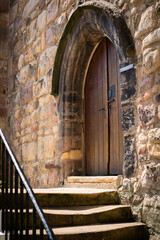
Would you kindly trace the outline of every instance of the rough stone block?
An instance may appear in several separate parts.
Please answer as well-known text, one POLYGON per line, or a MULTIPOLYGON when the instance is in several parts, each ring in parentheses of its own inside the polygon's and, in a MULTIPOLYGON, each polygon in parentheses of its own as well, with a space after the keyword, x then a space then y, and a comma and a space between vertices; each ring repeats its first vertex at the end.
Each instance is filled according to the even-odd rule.
POLYGON ((152 31, 153 31, 157 23, 157 17, 156 13, 155 8, 154 6, 151 6, 147 8, 145 12, 142 13, 140 22, 138 26, 138 30, 135 33, 135 38, 139 38, 144 35, 151 32, 152 31))
POLYGON ((145 48, 151 45, 152 44, 160 42, 160 28, 159 28, 155 30, 145 37, 142 43, 143 44, 143 48, 145 48))
POLYGON ((160 144, 153 144, 155 145, 150 144, 149 147, 149 153, 150 157, 154 158, 155 159, 159 159, 160 161, 160 144))
POLYGON ((25 65, 27 66, 23 67, 17 75, 17 79, 20 85, 21 84, 25 84, 26 83, 28 79, 29 69, 29 65, 25 65))
POLYGON ((39 122, 39 109, 35 110, 31 115, 30 119, 30 123, 33 124, 36 122, 39 122))
POLYGON ((45 77, 43 78, 38 81, 34 83, 33 87, 33 91, 34 97, 38 98, 42 97, 42 96, 47 94, 48 92, 48 90, 47 77, 45 77))
POLYGON ((135 125, 134 109, 133 107, 122 111, 121 115, 122 123, 122 131, 127 131, 132 127, 135 125))
POLYGON ((56 44, 58 40, 63 32, 63 30, 67 21, 66 14, 62 14, 46 31, 46 45, 49 46, 52 42, 52 44, 56 44))
POLYGON ((21 94, 20 92, 21 100, 21 104, 23 105, 27 103, 31 100, 32 100, 33 94, 33 84, 32 83, 28 85, 21 88, 21 94))
POLYGON ((25 109, 25 115, 27 115, 27 116, 31 114, 34 110, 34 104, 35 103, 32 102, 28 103, 28 104, 25 109))
POLYGON ((33 62, 34 57, 33 52, 31 48, 29 48, 25 51, 24 56, 24 61, 27 63, 31 62, 32 60, 33 62))
POLYGON ((53 0, 55 1, 50 1, 52 2, 48 5, 47 10, 47 24, 51 22, 52 20, 52 23, 55 19, 57 15, 58 11, 58 0, 53 0))
POLYGON ((39 32, 43 31, 45 29, 47 20, 47 11, 45 10, 38 16, 37 23, 37 27, 39 32))
POLYGON ((53 187, 54 185, 54 187, 57 186, 58 186, 59 182, 59 171, 57 169, 53 169, 55 170, 51 173, 49 173, 48 180, 47 188, 48 187, 53 187))
POLYGON ((22 145, 22 157, 23 161, 34 161, 36 159, 37 153, 37 143, 35 142, 29 142, 31 143, 26 143, 22 145))
POLYGON ((156 120, 157 122, 157 108, 155 104, 153 103, 149 104, 151 105, 145 105, 147 106, 141 105, 138 106, 138 110, 140 121, 142 125, 143 126, 147 126, 154 123, 156 120))
POLYGON ((53 46, 49 48, 48 48, 41 54, 39 62, 39 67, 40 77, 42 77, 48 70, 52 65, 53 67, 54 61, 54 60, 56 52, 56 48, 57 47, 53 46))
POLYGON ((131 177, 133 175, 135 168, 136 159, 135 146, 134 136, 128 135, 124 137, 124 158, 123 156, 124 160, 123 168, 124 176, 127 177, 131 177))
POLYGON ((61 0, 60 3, 62 11, 66 11, 70 6, 70 5, 75 4, 74 0, 61 0))
POLYGON ((158 233, 157 236, 151 236, 151 239, 156 240, 160 239, 159 238, 160 224, 160 208, 159 204, 160 200, 160 196, 157 194, 154 195, 154 196, 147 194, 145 194, 145 197, 143 202, 142 215, 142 221, 146 222, 147 226, 152 229, 153 229, 158 233))
POLYGON ((121 83, 120 81, 121 87, 121 100, 123 101, 129 99, 134 96, 136 92, 136 87, 135 89, 136 83, 136 78, 135 69, 132 69, 123 73, 121 73, 121 83))
POLYGON ((29 1, 25 7, 22 15, 23 19, 26 19, 29 15, 31 12, 31 11, 35 10, 34 9, 38 4, 40 0, 36 0, 32 1, 34 0, 29 0, 29 1))
POLYGON ((154 83, 154 77, 155 76, 151 75, 149 77, 140 82, 139 87, 139 93, 143 94, 148 90, 152 88, 154 83))
POLYGON ((143 58, 144 70, 147 73, 145 74, 150 74, 156 71, 160 66, 160 47, 159 45, 155 47, 154 46, 151 48, 147 48, 144 52, 143 58))
POLYGON ((153 143, 160 144, 160 129, 158 128, 153 128, 155 129, 151 129, 148 134, 148 138, 150 143, 153 143))
POLYGON ((36 39, 33 43, 32 47, 33 55, 36 57, 41 51, 41 37, 40 37, 36 39))
POLYGON ((53 158, 54 154, 54 137, 52 136, 46 136, 42 137, 38 137, 38 159, 49 159, 53 158))

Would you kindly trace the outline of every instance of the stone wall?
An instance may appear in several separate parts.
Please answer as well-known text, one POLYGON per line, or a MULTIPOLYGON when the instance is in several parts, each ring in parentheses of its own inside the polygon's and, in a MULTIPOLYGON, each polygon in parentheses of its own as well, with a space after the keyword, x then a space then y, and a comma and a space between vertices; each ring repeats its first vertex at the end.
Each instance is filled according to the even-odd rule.
MULTIPOLYGON (((133 205, 133 210, 136 217, 142 221, 146 222, 150 229, 151 239, 160 239, 160 210, 159 206, 160 188, 160 144, 159 137, 160 129, 159 131, 160 121, 159 111, 160 71, 160 28, 160 1, 142 1, 132 0, 125 4, 122 0, 117 3, 123 12, 129 28, 130 29, 135 42, 137 61, 136 65, 137 87, 136 85, 137 93, 136 104, 137 118, 135 119, 137 126, 135 129, 136 137, 131 139, 127 146, 126 150, 128 151, 130 156, 136 155, 136 172, 129 178, 124 178, 123 185, 119 190, 122 202, 123 203, 129 203, 133 205)), ((128 133, 124 133, 124 139, 127 137, 128 133)))
POLYGON ((7 0, 4 2, 0 1, 0 87, 0 129, 1 127, 4 131, 6 129, 6 125, 7 109, 6 111, 7 105, 7 98, 6 100, 7 92, 7 74, 8 56, 8 34, 9 16, 8 12, 9 10, 9 1, 7 0))
MULTIPOLYGON (((0 66, 1 80, 4 86, 0 91, 0 111, 4 112, 6 90, 5 85, 6 79, 7 57, 8 55, 8 114, 7 127, 14 151, 32 186, 37 187, 49 187, 58 186, 63 178, 64 171, 68 172, 68 169, 62 169, 64 162, 82 159, 82 142, 78 135, 74 140, 69 137, 65 138, 65 141, 60 141, 60 137, 67 134, 70 129, 80 130, 76 124, 70 127, 63 128, 60 122, 61 118, 59 108, 64 108, 63 104, 59 105, 59 96, 55 97, 50 94, 51 92, 53 68, 57 47, 66 25, 68 22, 72 13, 76 10, 79 4, 92 1, 64 0, 14 0, 10 9, 9 20, 9 34, 8 38, 9 52, 7 52, 6 29, 7 28, 3 27, 5 34, 0 35, 0 66)), ((136 81, 131 77, 132 73, 127 76, 128 81, 123 81, 123 74, 121 77, 121 83, 125 90, 120 94, 123 101, 122 110, 122 118, 124 137, 124 177, 123 185, 119 190, 122 202, 132 204, 134 212, 137 218, 147 223, 152 234, 151 239, 159 239, 160 230, 160 208, 159 204, 160 188, 160 132, 159 128, 160 112, 160 39, 160 5, 159 1, 153 0, 110 0, 119 10, 124 17, 129 28, 136 48, 136 60, 134 63, 134 74, 136 74, 136 81), (131 97, 133 93, 134 101, 130 102, 126 96, 131 97), (129 91, 125 91, 127 85, 129 91)), ((74 98, 68 98, 68 109, 75 109, 75 115, 77 107, 74 103, 74 98)), ((0 14, 0 25, 2 26, 4 18, 2 22, 0 14)), ((1 118, 5 115, 0 114, 1 118)))
POLYGON ((15 153, 33 187, 46 187, 57 186, 59 183, 59 176, 60 166, 56 151, 56 142, 58 134, 58 119, 57 104, 58 100, 51 96, 52 70, 58 42, 65 26, 72 11, 77 5, 76 1, 40 0, 25 0, 21 1, 15 1, 10 11, 9 42, 9 62, 8 75, 9 79, 8 106, 8 124, 10 140, 12 141, 15 153))

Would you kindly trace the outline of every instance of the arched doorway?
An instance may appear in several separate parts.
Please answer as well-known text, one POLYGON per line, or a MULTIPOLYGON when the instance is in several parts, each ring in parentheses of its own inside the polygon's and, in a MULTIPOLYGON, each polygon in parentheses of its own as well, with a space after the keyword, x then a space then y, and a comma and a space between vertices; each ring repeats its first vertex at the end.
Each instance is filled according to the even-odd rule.
POLYGON ((120 88, 118 72, 119 72, 117 54, 116 49, 113 43, 109 39, 105 38, 100 42, 92 58, 88 71, 86 79, 84 95, 85 97, 85 155, 86 175, 92 176, 109 175, 115 175, 122 174, 122 152, 123 140, 121 127, 120 112, 120 88))
MULTIPOLYGON (((97 46, 102 42, 104 38, 111 39, 108 42, 109 49, 107 46, 108 51, 116 51, 119 60, 120 68, 133 63, 135 55, 134 46, 131 35, 124 18, 112 4, 104 1, 94 1, 90 2, 87 2, 79 6, 72 15, 65 29, 62 37, 59 43, 56 55, 53 72, 52 93, 54 96, 58 96, 59 132, 57 143, 57 154, 56 156, 61 165, 63 180, 69 175, 75 176, 86 174, 86 167, 85 154, 87 146, 85 146, 86 142, 84 139, 85 124, 84 117, 84 89, 85 81, 91 60, 97 46)), ((126 72, 120 73, 120 87, 121 97, 117 103, 116 109, 122 109, 122 116, 120 122, 120 118, 116 117, 111 118, 110 123, 116 125, 119 120, 126 135, 124 139, 123 146, 128 143, 128 136, 130 139, 132 123, 130 125, 130 118, 131 114, 134 115, 134 97, 136 92, 135 83, 136 85, 135 71, 133 68, 126 72)), ((135 158, 129 157, 128 159, 129 152, 124 152, 123 157, 123 171, 127 176, 133 174, 135 158)), ((109 156, 106 164, 105 173, 94 173, 94 175, 99 174, 103 175, 112 174, 118 174, 122 172, 122 161, 118 170, 112 166, 116 166, 109 156)), ((107 72, 109 78, 113 79, 109 76, 114 76, 115 72, 111 66, 109 64, 113 61, 114 62, 113 66, 116 66, 117 61, 113 59, 112 61, 107 61, 108 63, 108 68, 112 69, 107 72)), ((110 147, 118 144, 114 140, 111 144, 111 137, 108 151, 118 156, 110 147)), ((111 115, 115 104, 111 106, 111 115)), ((114 132, 114 127, 109 130, 114 132)), ((111 80, 110 86, 114 85, 111 80)), ((133 131, 132 138, 135 136, 133 131)), ((112 53, 110 58, 114 57, 112 53)), ((104 113, 102 109, 100 114, 104 113)), ((121 154, 122 150, 117 154, 121 154)), ((117 91, 115 86, 115 92, 117 91)))

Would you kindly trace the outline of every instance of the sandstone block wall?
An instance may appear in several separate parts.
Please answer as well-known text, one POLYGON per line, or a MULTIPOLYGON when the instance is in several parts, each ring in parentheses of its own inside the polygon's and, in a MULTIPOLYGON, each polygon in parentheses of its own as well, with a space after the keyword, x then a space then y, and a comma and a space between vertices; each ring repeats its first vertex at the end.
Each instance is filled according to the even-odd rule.
MULTIPOLYGON (((2 34, 0 36, 0 74, 2 86, 0 90, 0 125, 8 130, 8 135, 15 153, 33 187, 49 187, 58 186, 63 178, 63 171, 68 171, 68 168, 62 170, 63 163, 73 161, 79 161, 82 157, 82 142, 79 136, 79 129, 77 125, 71 127, 68 121, 68 126, 63 133, 60 121, 59 108, 64 106, 59 106, 59 96, 55 97, 50 94, 52 83, 52 73, 57 47, 65 27, 68 22, 71 15, 79 4, 90 1, 66 0, 13 0, 9 13, 9 23, 7 13, 0 13, 0 29, 2 34), (72 127, 77 131, 77 136, 74 140, 67 136, 67 132, 72 127), (66 134, 65 142, 60 141, 63 134, 66 134), (6 104, 7 102, 7 121, 3 120, 6 113, 6 104)), ((151 234, 151 239, 160 239, 160 218, 160 209, 159 205, 160 187, 160 79, 160 2, 155 0, 111 0, 110 2, 116 6, 124 17, 131 32, 134 42, 136 50, 136 60, 134 64, 136 75, 136 82, 132 81, 128 75, 128 81, 130 85, 129 91, 120 93, 123 101, 123 109, 122 114, 124 138, 124 174, 126 169, 134 167, 134 173, 132 170, 130 175, 125 178, 119 192, 123 203, 129 203, 133 205, 134 212, 138 219, 142 220, 148 224, 151 234), (134 95, 135 103, 130 103, 130 107, 126 99, 127 94, 134 95)), ((71 108, 70 100, 68 100, 68 109, 71 108)), ((76 115, 76 106, 73 106, 76 115)))

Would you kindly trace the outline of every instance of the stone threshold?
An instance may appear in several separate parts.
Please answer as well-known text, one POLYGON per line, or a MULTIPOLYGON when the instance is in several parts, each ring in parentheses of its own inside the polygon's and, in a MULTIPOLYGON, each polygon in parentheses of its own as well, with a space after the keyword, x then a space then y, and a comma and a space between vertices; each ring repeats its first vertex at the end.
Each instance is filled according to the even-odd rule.
POLYGON ((121 175, 117 175, 119 176, 71 176, 67 178, 67 182, 70 183, 111 183, 118 182, 123 180, 123 176, 121 175))

